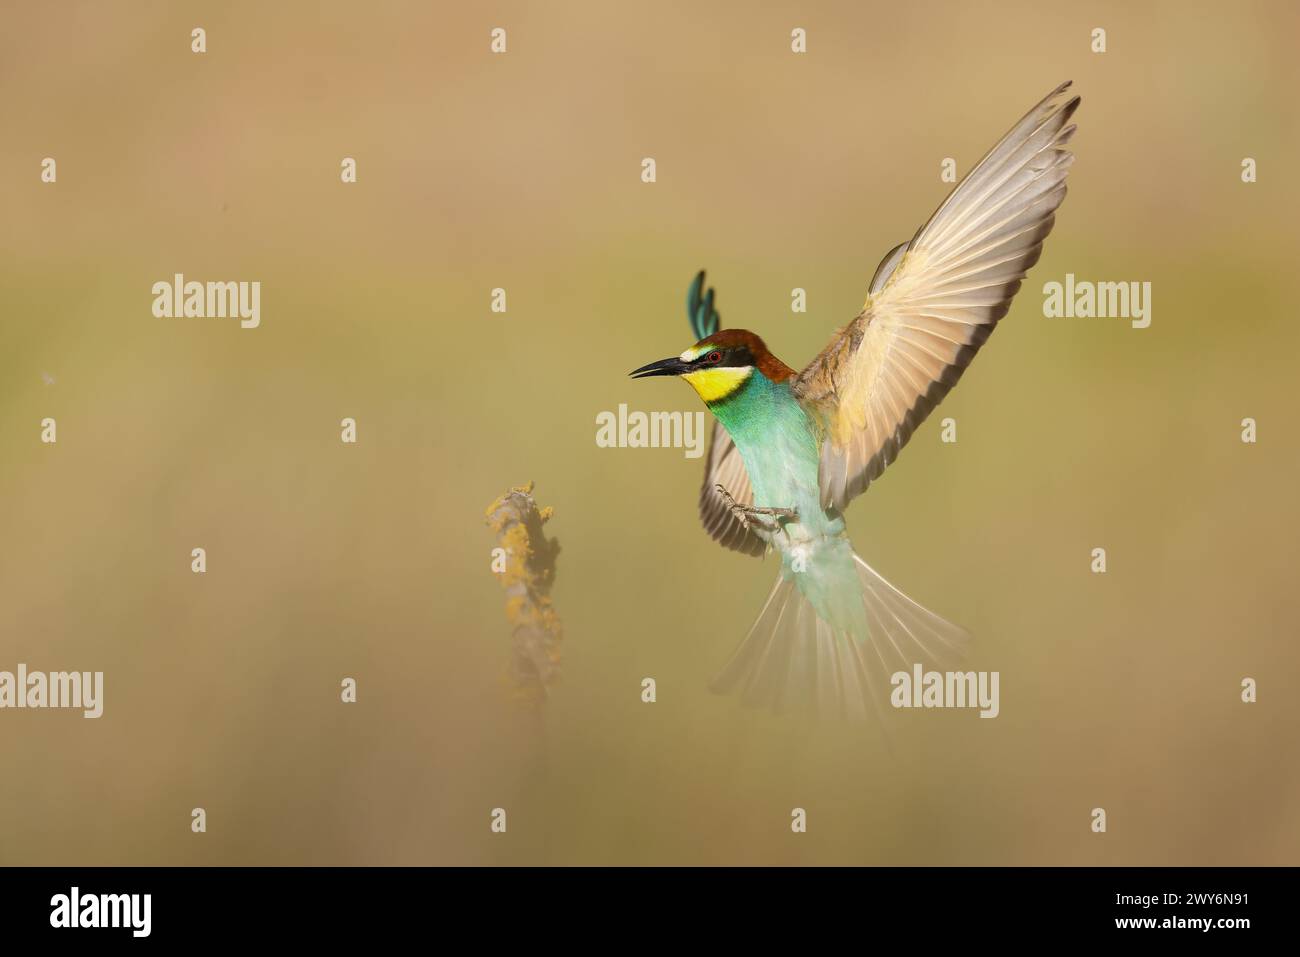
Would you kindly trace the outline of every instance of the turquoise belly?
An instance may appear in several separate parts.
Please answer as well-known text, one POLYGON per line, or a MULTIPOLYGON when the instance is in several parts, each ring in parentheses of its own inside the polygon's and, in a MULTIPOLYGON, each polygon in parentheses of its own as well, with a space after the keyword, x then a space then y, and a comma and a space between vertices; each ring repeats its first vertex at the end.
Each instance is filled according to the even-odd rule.
POLYGON ((782 532, 773 537, 772 545, 781 555, 783 575, 794 578, 820 618, 853 635, 866 635, 866 621, 860 586, 843 518, 821 508, 818 479, 819 437, 814 424, 785 383, 772 383, 756 371, 743 388, 723 402, 709 406, 732 437, 746 465, 756 507, 795 508, 799 519, 785 524, 782 532))

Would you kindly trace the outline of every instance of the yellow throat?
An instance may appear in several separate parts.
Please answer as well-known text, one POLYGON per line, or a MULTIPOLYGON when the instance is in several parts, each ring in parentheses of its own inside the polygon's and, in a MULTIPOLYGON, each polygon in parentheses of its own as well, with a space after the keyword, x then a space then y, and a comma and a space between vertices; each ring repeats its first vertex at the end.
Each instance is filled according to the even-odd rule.
POLYGON ((680 376, 689 383, 707 404, 722 400, 740 388, 749 377, 753 370, 753 366, 733 367, 702 368, 680 376))

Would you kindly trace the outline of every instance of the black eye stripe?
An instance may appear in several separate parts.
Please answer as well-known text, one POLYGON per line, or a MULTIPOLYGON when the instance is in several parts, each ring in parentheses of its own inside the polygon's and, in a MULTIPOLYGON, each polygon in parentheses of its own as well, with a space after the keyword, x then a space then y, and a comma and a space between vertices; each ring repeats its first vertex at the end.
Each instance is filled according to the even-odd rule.
POLYGON ((729 349, 713 349, 697 357, 694 361, 695 366, 710 366, 737 367, 752 366, 754 362, 752 354, 748 348, 743 346, 729 349))

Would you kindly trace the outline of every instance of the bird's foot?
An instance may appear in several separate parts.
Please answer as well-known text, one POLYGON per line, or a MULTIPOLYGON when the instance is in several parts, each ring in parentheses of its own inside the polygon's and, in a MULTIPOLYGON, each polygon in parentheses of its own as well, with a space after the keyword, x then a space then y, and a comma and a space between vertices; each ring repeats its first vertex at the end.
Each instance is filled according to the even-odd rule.
POLYGON ((741 505, 734 498, 721 484, 714 485, 724 500, 727 507, 747 528, 769 542, 771 535, 784 529, 785 523, 799 520, 797 510, 792 508, 761 507, 741 505))

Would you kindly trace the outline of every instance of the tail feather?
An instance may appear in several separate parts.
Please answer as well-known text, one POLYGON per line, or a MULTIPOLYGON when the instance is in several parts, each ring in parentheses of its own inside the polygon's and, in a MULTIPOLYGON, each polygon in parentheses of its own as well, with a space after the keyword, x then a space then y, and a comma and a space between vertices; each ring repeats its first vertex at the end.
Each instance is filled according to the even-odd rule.
POLYGON ((739 690, 744 704, 780 711, 811 708, 823 714, 862 720, 873 714, 883 720, 894 672, 911 670, 917 662, 927 669, 941 668, 963 657, 969 637, 964 630, 929 611, 891 585, 855 554, 853 558, 865 610, 866 634, 853 634, 820 618, 792 575, 780 575, 754 625, 710 687, 721 694, 739 690))
POLYGON ((912 661, 930 662, 937 665, 964 657, 970 636, 963 629, 945 620, 917 603, 883 578, 855 554, 854 558, 864 590, 869 615, 874 612, 889 620, 881 622, 884 632, 894 638, 906 639, 900 648, 895 640, 894 645, 901 657, 913 656, 912 661), (890 625, 890 621, 897 626, 897 630, 890 625))
POLYGON ((798 628, 787 615, 792 602, 801 598, 793 580, 782 577, 777 582, 746 640, 736 651, 724 672, 735 677, 746 676, 745 700, 779 702, 786 680, 787 660, 791 650, 779 637, 784 634, 796 632, 798 628))

